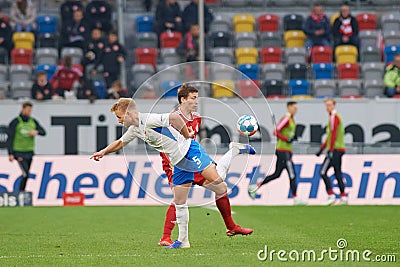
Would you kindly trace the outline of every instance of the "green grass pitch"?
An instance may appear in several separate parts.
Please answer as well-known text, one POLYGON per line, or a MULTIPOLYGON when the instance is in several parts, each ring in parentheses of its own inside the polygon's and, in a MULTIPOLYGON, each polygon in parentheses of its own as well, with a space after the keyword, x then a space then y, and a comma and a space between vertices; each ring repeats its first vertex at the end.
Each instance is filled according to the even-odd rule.
MULTIPOLYGON (((400 214, 398 206, 274 207, 252 207, 233 207, 235 220, 243 226, 255 228, 252 236, 236 236, 232 238, 225 236, 225 229, 219 212, 203 208, 190 208, 190 223, 189 228, 191 249, 169 250, 156 246, 161 234, 166 207, 44 207, 0 208, 0 266, 323 266, 399 266, 400 258, 400 214), (340 238, 346 238, 349 249, 363 251, 368 249, 375 255, 394 255, 397 262, 358 262, 332 261, 326 256, 323 262, 293 261, 284 262, 277 260, 276 255, 272 262, 269 258, 265 261, 259 261, 256 253, 267 245, 269 249, 292 251, 314 250, 318 253, 330 247, 337 250, 336 241, 340 238)), ((174 229, 174 238, 178 230, 174 229)))

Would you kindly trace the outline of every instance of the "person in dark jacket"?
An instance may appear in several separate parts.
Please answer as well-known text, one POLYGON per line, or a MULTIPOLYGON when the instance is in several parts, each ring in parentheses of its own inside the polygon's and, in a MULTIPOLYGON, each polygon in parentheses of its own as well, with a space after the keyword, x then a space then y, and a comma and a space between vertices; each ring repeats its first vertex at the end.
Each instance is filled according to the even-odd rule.
POLYGON ((84 77, 80 77, 79 80, 79 85, 77 89, 77 99, 87 99, 91 102, 89 103, 93 103, 96 98, 96 90, 91 81, 89 81, 84 77))
POLYGON ((52 98, 52 95, 53 89, 47 78, 47 73, 44 71, 39 71, 37 74, 37 79, 35 83, 33 85, 31 91, 31 95, 32 99, 39 100, 48 100, 52 98))
MULTIPOLYGON (((198 61, 199 59, 199 36, 200 28, 198 24, 192 24, 190 27, 190 31, 187 33, 185 35, 177 49, 177 53, 181 56, 185 57, 187 62, 194 61, 198 61)), ((205 59, 206 61, 210 60, 209 54, 206 52, 209 51, 207 37, 205 40, 205 59)))
MULTIPOLYGON (((9 20, 4 14, 1 8, 0 9, 0 47, 2 47, 6 49, 9 55, 13 45, 12 40, 12 29, 10 25, 9 24, 9 20)), ((4 64, 6 62, 0 62, 4 64)))
POLYGON ((61 40, 62 38, 61 47, 79 47, 84 50, 86 46, 86 42, 88 38, 89 28, 84 19, 82 10, 78 9, 78 10, 74 11, 73 17, 73 21, 65 24, 61 32, 61 40))
POLYGON ((351 15, 349 5, 342 5, 340 11, 340 15, 334 22, 333 28, 334 46, 343 45, 355 45, 358 49, 359 43, 359 39, 358 35, 359 31, 358 27, 358 23, 355 17, 351 15))
POLYGON ((85 51, 84 57, 82 61, 82 64, 85 69, 88 64, 94 64, 96 60, 103 51, 105 47, 106 41, 103 37, 102 39, 102 33, 100 29, 96 28, 94 28, 91 32, 91 38, 87 44, 85 51))
POLYGON ((169 30, 182 32, 182 15, 180 7, 176 0, 165 0, 160 2, 157 6, 156 13, 156 31, 159 35, 163 32, 169 30))
MULTIPOLYGON (((190 30, 190 26, 193 24, 198 24, 198 0, 192 0, 185 8, 183 12, 182 16, 184 27, 184 31, 187 32, 190 30)), ((209 29, 210 25, 213 19, 213 16, 209 9, 205 4, 204 6, 204 21, 205 33, 207 33, 209 29)))
POLYGON ((92 0, 86 7, 86 14, 85 14, 88 22, 91 29, 95 28, 99 28, 103 31, 108 33, 112 28, 111 18, 112 14, 112 8, 110 4, 106 1, 100 0, 92 0))
POLYGON ((113 82, 119 79, 120 73, 120 65, 124 60, 127 53, 124 47, 118 41, 118 36, 115 31, 111 31, 108 36, 108 41, 103 52, 99 56, 95 64, 95 68, 91 73, 95 75, 97 71, 98 65, 103 65, 103 74, 106 84, 107 88, 111 87, 113 82))
POLYGON ((128 97, 128 92, 127 90, 123 88, 121 81, 117 80, 112 83, 112 87, 108 89, 107 94, 107 99, 118 99, 122 97, 128 97))
POLYGON ((22 105, 22 109, 20 114, 14 119, 10 123, 8 129, 7 150, 8 148, 9 162, 15 161, 16 159, 22 172, 22 176, 21 181, 19 187, 19 191, 25 191, 26 186, 29 176, 29 172, 32 160, 34 154, 35 144, 35 136, 39 135, 43 136, 47 135, 44 129, 38 122, 38 121, 31 117, 32 109, 32 103, 28 102, 24 102, 22 105))
POLYGON ((66 24, 64 23, 70 23, 73 19, 73 14, 77 9, 83 10, 83 5, 81 1, 79 0, 67 0, 60 6, 61 24, 62 26, 66 24))
POLYGON ((325 14, 321 5, 319 4, 315 4, 312 12, 306 21, 303 29, 307 37, 305 43, 305 47, 309 49, 314 46, 330 46, 330 40, 331 28, 329 20, 325 14))

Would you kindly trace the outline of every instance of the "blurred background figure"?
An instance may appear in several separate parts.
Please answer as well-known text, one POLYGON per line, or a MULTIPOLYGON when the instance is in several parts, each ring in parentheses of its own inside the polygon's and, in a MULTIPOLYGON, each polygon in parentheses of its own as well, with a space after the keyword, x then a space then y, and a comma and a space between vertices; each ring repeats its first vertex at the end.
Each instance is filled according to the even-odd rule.
POLYGON ((16 32, 25 31, 29 32, 33 31, 36 27, 35 23, 37 16, 36 9, 36 5, 32 1, 24 0, 16 0, 12 5, 10 13, 10 23, 12 27, 16 32))
POLYGON ((52 98, 53 89, 47 78, 47 73, 44 71, 39 71, 37 74, 37 78, 35 83, 34 83, 32 87, 31 94, 32 99, 39 100, 48 100, 52 98))
POLYGON ((117 80, 112 83, 112 87, 108 89, 107 94, 107 99, 118 99, 122 97, 128 97, 128 91, 122 87, 122 85, 121 81, 117 80))
POLYGON ((331 29, 330 22, 328 18, 323 11, 322 5, 317 4, 313 6, 313 11, 307 19, 304 26, 304 31, 307 37, 305 43, 306 48, 310 49, 314 46, 330 46, 330 39, 331 29))
POLYGON ((358 48, 359 44, 358 31, 359 33, 358 23, 355 17, 351 15, 349 6, 345 5, 342 5, 340 11, 340 15, 334 22, 333 29, 332 29, 334 41, 334 46, 343 45, 353 45, 358 48))
POLYGON ((82 72, 79 69, 72 66, 72 57, 67 55, 64 59, 64 64, 58 67, 56 72, 53 76, 50 81, 51 84, 57 86, 53 86, 56 90, 54 96, 65 97, 66 92, 70 92, 68 95, 72 94, 75 88, 77 87, 79 78, 83 76, 82 72))

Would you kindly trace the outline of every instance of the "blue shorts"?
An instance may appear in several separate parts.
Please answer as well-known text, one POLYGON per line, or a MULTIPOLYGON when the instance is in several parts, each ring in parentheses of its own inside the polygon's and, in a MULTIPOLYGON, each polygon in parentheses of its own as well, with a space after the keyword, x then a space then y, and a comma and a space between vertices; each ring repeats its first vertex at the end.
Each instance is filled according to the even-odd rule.
POLYGON ((183 159, 174 166, 174 170, 172 178, 172 182, 174 186, 194 182, 194 174, 198 172, 202 172, 206 168, 212 163, 215 163, 209 156, 202 146, 196 141, 192 140, 190 147, 187 153, 183 159))

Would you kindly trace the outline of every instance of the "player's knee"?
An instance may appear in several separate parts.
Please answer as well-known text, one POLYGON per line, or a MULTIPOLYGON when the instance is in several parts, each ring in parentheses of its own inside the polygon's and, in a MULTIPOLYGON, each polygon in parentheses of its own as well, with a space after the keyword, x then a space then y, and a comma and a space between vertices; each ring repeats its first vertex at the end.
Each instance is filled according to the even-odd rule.
POLYGON ((216 195, 221 196, 227 193, 227 184, 224 182, 220 183, 216 186, 216 195))

